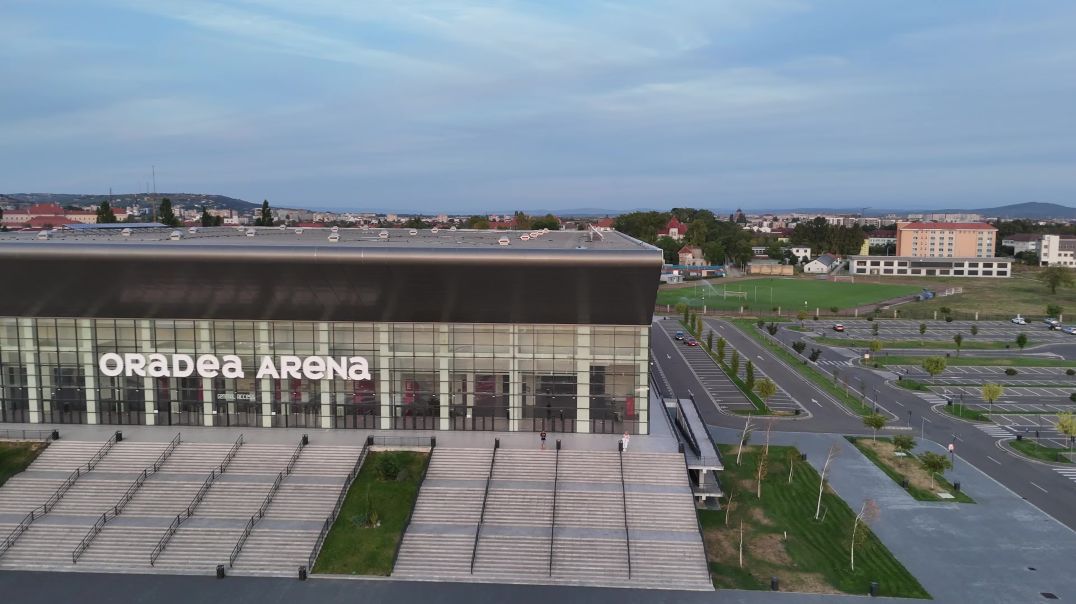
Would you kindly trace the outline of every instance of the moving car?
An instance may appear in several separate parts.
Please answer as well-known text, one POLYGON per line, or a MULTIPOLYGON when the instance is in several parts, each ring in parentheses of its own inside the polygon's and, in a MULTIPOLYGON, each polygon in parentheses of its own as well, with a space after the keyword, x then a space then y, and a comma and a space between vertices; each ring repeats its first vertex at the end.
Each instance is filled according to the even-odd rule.
POLYGON ((837 323, 833 325, 832 329, 837 332, 843 332, 846 330, 845 329, 844 325, 840 323, 837 323))
POLYGON ((685 344, 689 346, 698 346, 698 342, 695 338, 689 338, 685 340, 685 344))
POLYGON ((1026 325, 1027 323, 1025 319, 1019 315, 1017 315, 1017 316, 1011 319, 1011 323, 1018 325, 1026 325))
POLYGON ((678 340, 683 340, 684 338, 684 333, 682 330, 678 330, 675 334, 675 339, 678 340))

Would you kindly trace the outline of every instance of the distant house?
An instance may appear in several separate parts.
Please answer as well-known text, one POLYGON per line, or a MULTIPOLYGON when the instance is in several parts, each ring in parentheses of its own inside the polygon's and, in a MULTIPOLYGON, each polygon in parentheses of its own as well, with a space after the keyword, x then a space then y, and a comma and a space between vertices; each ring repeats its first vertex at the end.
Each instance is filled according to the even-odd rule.
POLYGON ((796 259, 797 264, 805 258, 809 261, 812 255, 811 252, 811 248, 808 246, 793 246, 788 249, 796 259))
POLYGON ((896 244, 896 230, 888 230, 876 229, 868 234, 868 244, 871 246, 879 246, 883 245, 896 244))
POLYGON ((709 264, 703 256, 701 248, 697 246, 684 246, 678 251, 679 263, 682 266, 705 266, 709 264))
POLYGON ((658 231, 657 235, 660 237, 667 236, 678 241, 682 240, 687 231, 687 226, 682 223, 674 216, 669 221, 664 229, 658 231))
POLYGON ((1011 235, 1002 239, 1002 246, 1013 247, 1013 254, 1024 252, 1037 252, 1040 248, 1040 243, 1044 236, 1042 234, 1022 233, 1011 235))
POLYGON ((833 271, 838 266, 840 262, 838 258, 831 254, 826 253, 811 261, 804 265, 803 270, 805 273, 816 274, 827 274, 833 271))

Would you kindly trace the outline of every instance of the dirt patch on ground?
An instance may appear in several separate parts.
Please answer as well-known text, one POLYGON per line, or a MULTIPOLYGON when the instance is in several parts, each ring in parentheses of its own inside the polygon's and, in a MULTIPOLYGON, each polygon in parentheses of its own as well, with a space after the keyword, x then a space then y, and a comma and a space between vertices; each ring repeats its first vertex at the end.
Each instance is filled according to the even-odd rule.
POLYGON ((728 564, 736 564, 738 560, 738 553, 739 533, 738 528, 729 527, 720 529, 709 529, 704 531, 704 541, 707 558, 712 561, 728 564))
POLYGON ((938 490, 936 484, 934 489, 931 488, 931 478, 929 474, 916 459, 910 456, 902 457, 895 456, 896 449, 892 442, 884 441, 876 441, 862 438, 857 440, 857 444, 873 451, 878 455, 880 459, 906 477, 911 485, 921 490, 933 492, 938 490))
POLYGON ((791 567, 793 563, 785 548, 782 535, 773 533, 752 534, 746 539, 745 548, 749 550, 754 558, 782 567, 791 567))
POLYGON ((765 514, 760 508, 753 508, 750 514, 751 518, 756 522, 761 525, 768 526, 772 526, 773 523, 765 514))
POLYGON ((781 591, 787 591, 809 593, 834 594, 843 593, 828 584, 827 584, 823 576, 817 573, 795 572, 790 572, 779 575, 781 591))

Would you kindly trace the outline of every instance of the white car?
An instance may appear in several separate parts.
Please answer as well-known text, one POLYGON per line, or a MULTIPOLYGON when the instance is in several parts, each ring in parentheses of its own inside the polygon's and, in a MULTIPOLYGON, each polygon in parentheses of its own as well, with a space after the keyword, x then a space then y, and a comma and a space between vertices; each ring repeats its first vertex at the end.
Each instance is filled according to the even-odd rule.
POLYGON ((1051 327, 1053 327, 1058 326, 1060 323, 1057 319, 1051 318, 1044 318, 1042 322, 1051 327))
POLYGON ((1025 325, 1027 324, 1026 320, 1022 317, 1018 315, 1018 316, 1015 317, 1011 319, 1011 323, 1018 325, 1025 325))

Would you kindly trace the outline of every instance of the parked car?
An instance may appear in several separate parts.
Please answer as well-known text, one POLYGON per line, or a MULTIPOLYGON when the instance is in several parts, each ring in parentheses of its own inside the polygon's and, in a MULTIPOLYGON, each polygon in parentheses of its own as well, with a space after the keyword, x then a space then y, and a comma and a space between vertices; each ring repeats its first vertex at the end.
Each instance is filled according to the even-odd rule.
POLYGON ((675 334, 675 339, 678 340, 683 340, 684 338, 684 333, 682 330, 678 330, 675 334))
POLYGON ((1076 327, 1068 326, 1070 327, 1064 327, 1062 330, 1064 333, 1072 335, 1076 335, 1076 327))
POLYGON ((1044 318, 1042 322, 1051 327, 1053 327, 1058 326, 1060 323, 1057 319, 1051 318, 1044 318))
POLYGON ((832 329, 837 332, 843 332, 845 331, 845 327, 842 323, 837 323, 833 325, 832 329))
POLYGON ((1018 325, 1026 325, 1027 323, 1025 319, 1019 315, 1017 315, 1017 316, 1011 319, 1011 323, 1018 325))
POLYGON ((695 338, 689 338, 685 340, 685 344, 688 346, 698 346, 698 342, 695 338))

